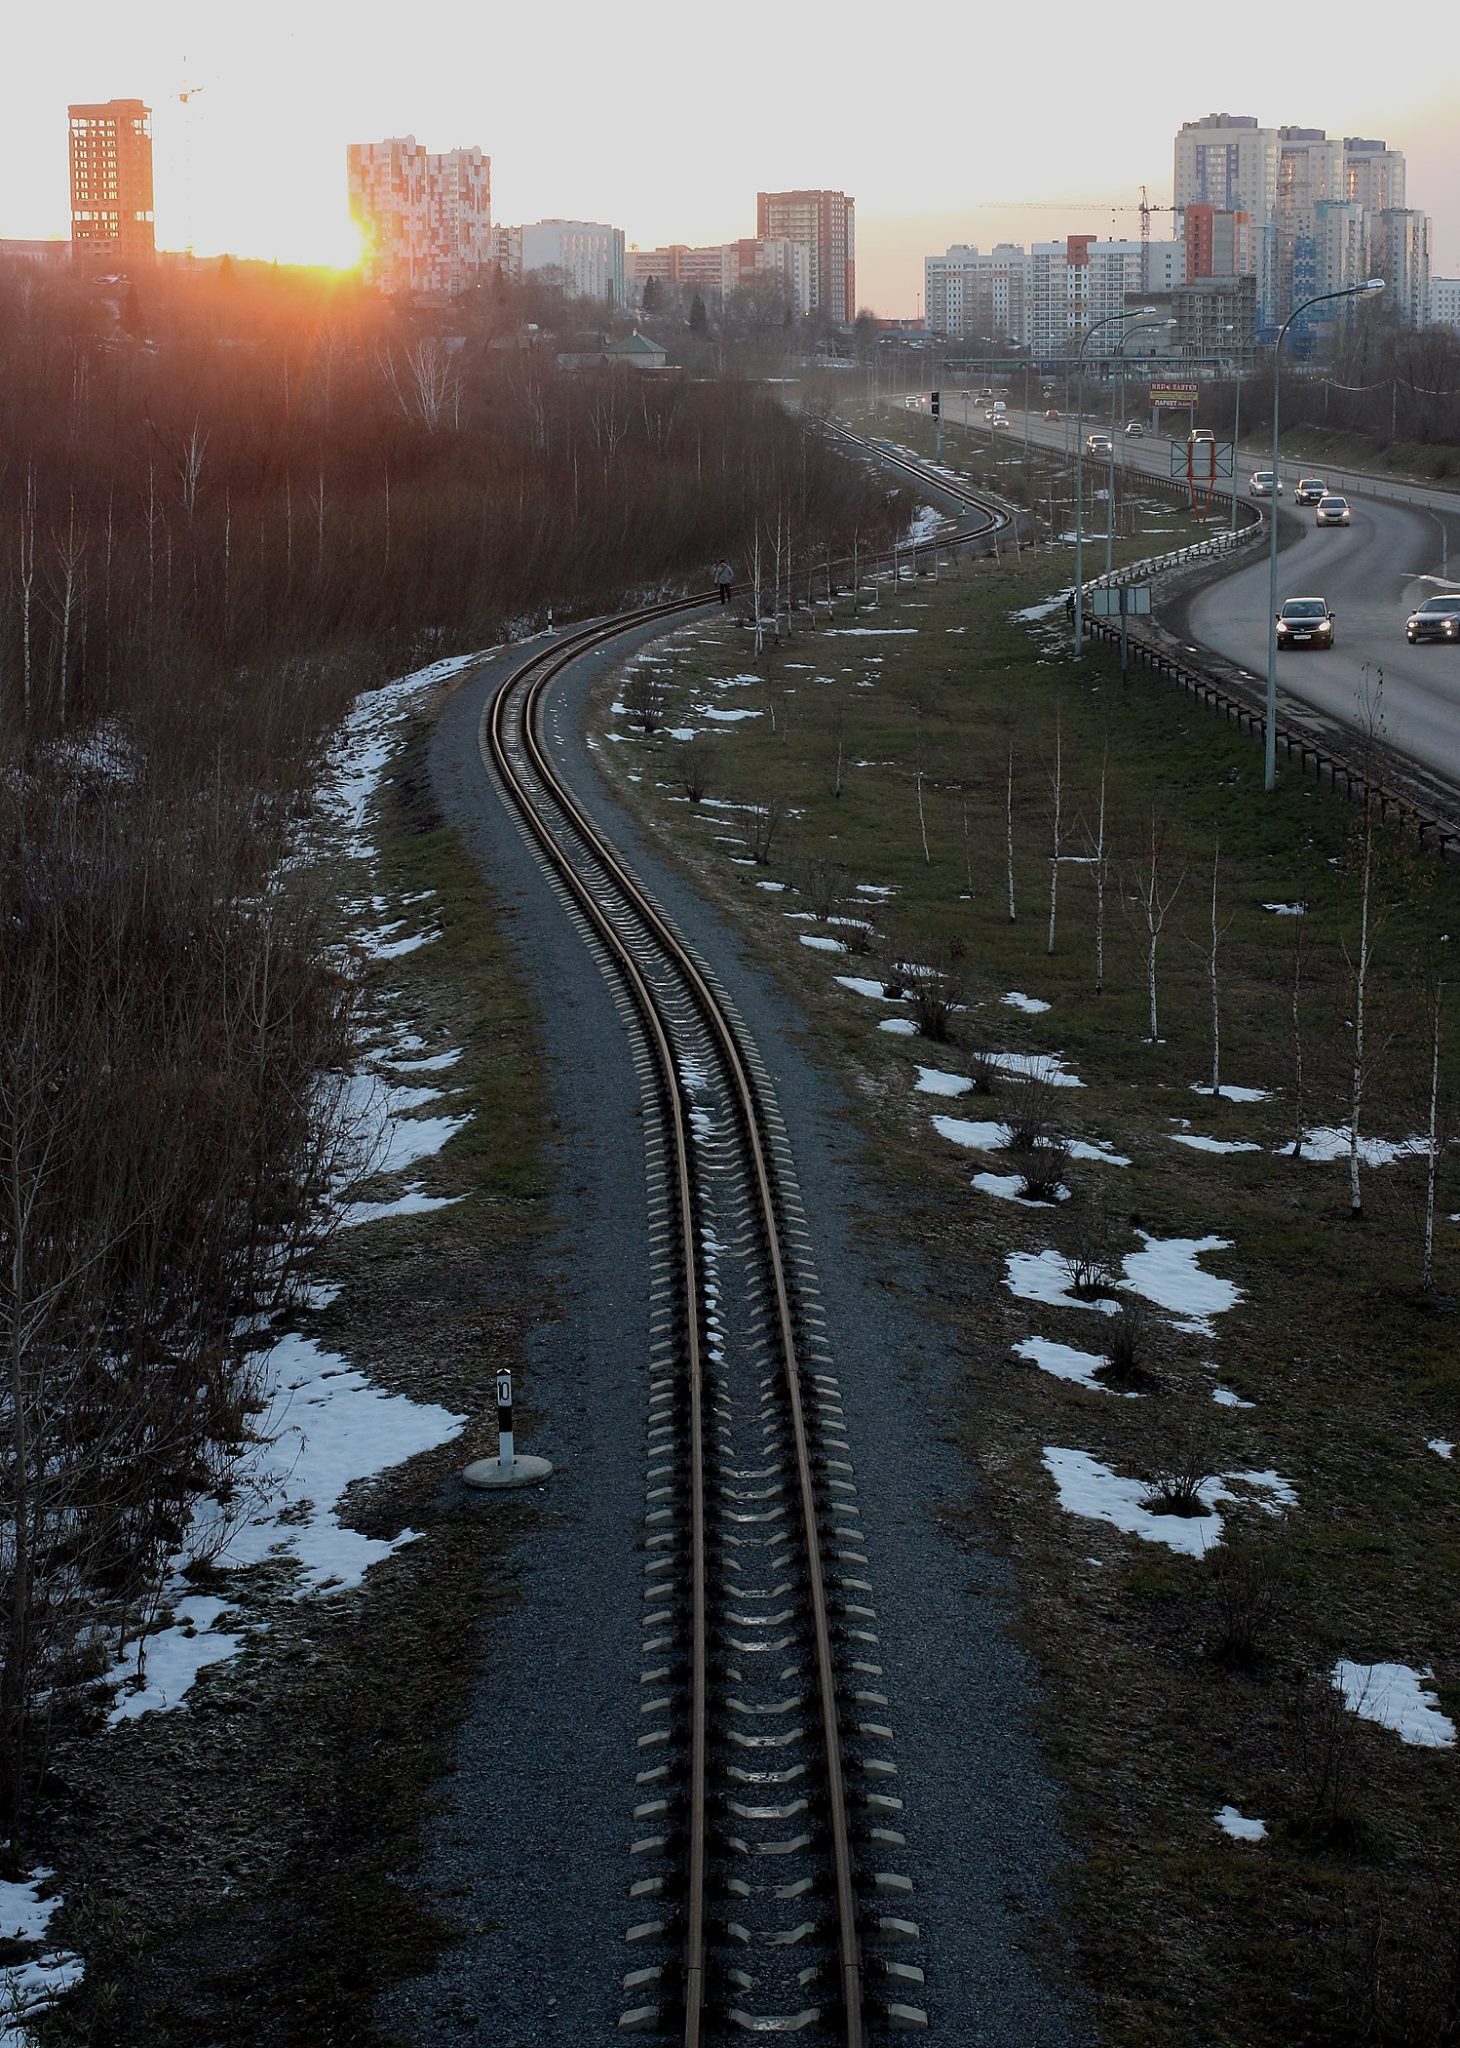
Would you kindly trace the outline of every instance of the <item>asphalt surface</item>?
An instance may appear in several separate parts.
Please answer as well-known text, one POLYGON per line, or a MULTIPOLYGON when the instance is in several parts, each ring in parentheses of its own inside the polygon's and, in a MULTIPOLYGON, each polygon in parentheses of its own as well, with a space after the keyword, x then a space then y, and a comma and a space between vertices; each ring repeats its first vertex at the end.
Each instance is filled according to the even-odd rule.
MULTIPOLYGON (((1424 598, 1444 589, 1460 589, 1460 494, 1283 462, 1284 495, 1279 530, 1277 603, 1300 594, 1327 598, 1338 620, 1334 648, 1325 654, 1293 651, 1278 656, 1278 688, 1363 735, 1368 727, 1380 669, 1384 674, 1379 706, 1384 741, 1447 779, 1460 782, 1460 647, 1433 643, 1408 646, 1403 620, 1424 598), (1351 527, 1316 529, 1313 511, 1292 505, 1299 476, 1319 476, 1351 500, 1351 527)), ((1191 641, 1226 656, 1260 679, 1266 679, 1270 576, 1266 543, 1245 551, 1236 564, 1187 606, 1184 625, 1191 641)), ((1072 451, 1076 434, 1110 430, 1108 396, 1092 390, 1083 423, 1068 413, 1055 423, 1033 416, 1027 423, 1031 445, 1072 451)), ((1170 442, 1162 436, 1128 437, 1116 430, 1117 464, 1128 472, 1170 476, 1170 442)), ((975 434, 993 434, 982 423, 981 408, 947 391, 941 399, 945 418, 973 421, 975 434)), ((1238 451, 1237 484, 1245 496, 1252 471, 1270 466, 1270 456, 1250 448, 1238 451)), ((1026 424, 1022 412, 996 438, 1009 453, 1022 446, 1026 424)), ((1095 573, 1100 563, 1100 538, 1087 536, 1086 573, 1095 573)), ((1141 383, 1131 379, 1127 418, 1138 414, 1141 383)))
MULTIPOLYGON (((430 1974, 398 1988, 384 2003, 381 2020, 409 2042, 512 2048, 615 2040, 628 1925, 642 1912, 627 1900, 638 1707, 647 1304, 644 1171, 629 1045, 599 972, 483 770, 475 739, 482 703, 502 671, 489 664, 447 703, 434 738, 431 769, 441 805, 489 876, 541 1008, 556 1148, 556 1238, 543 1260, 544 1320, 528 1334, 527 1400, 537 1419, 521 1446, 553 1458, 558 1471, 525 1512, 515 1563, 518 1604, 485 1627, 482 1675, 422 1870, 413 1875, 461 1934, 430 1974)), ((1010 1570, 966 1533, 977 1481, 956 1441, 967 1390, 928 1301, 929 1286, 992 1287, 994 1274, 932 1275, 914 1269, 883 1225, 846 1094, 806 1055, 801 1017, 699 897, 655 859, 633 824, 602 791, 579 734, 578 710, 598 656, 561 690, 549 731, 574 783, 735 1000, 774 1080, 793 1148, 861 1490, 908 1840, 901 1864, 917 1883, 908 1911, 921 1925, 930 2039, 967 2048, 1077 2048, 1091 2038, 1077 2000, 1054 1988, 1035 1959, 1066 1960, 1053 1915, 1062 1848, 1053 1787, 1034 1741, 1037 1680, 1006 1632, 1010 1570)), ((504 1512, 502 1496, 484 1497, 481 1512, 504 1512)))

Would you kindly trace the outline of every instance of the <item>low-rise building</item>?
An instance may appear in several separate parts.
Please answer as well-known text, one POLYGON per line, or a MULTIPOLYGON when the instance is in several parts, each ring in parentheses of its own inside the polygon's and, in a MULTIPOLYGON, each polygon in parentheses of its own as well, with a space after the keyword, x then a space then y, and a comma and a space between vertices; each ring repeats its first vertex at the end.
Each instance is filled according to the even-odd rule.
POLYGON ((556 271, 568 296, 602 300, 619 306, 626 302, 625 240, 623 231, 608 224, 588 221, 549 219, 508 231, 512 241, 506 274, 519 277, 535 272, 556 271))

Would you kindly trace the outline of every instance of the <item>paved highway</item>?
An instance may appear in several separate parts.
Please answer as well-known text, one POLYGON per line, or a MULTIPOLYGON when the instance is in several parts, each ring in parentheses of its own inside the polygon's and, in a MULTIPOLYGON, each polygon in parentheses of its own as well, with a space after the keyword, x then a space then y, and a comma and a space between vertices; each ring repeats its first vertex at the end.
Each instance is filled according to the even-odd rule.
MULTIPOLYGON (((1460 646, 1429 643, 1409 647, 1402 630, 1406 614, 1436 590, 1460 588, 1460 494, 1283 464, 1287 514, 1279 530, 1278 597, 1326 596, 1337 617, 1334 650, 1279 655, 1278 689, 1351 726, 1365 724, 1364 695, 1383 670, 1382 713, 1384 736, 1392 746, 1449 779, 1460 782, 1460 646), (1312 511, 1291 506, 1298 475, 1319 475, 1350 498, 1354 521, 1349 528, 1315 529, 1312 511)), ((1269 568, 1265 546, 1239 556, 1240 564, 1197 596, 1187 610, 1187 637, 1226 656, 1261 678, 1266 676, 1269 568)), ((1117 436, 1117 459, 1128 471, 1169 475, 1168 439, 1117 436)), ((1075 420, 1034 417, 1027 423, 1030 444, 1073 451, 1075 420)), ((944 391, 943 415, 989 433, 974 403, 944 391)), ((1096 394, 1082 431, 1108 431, 1108 397, 1096 394)), ((1248 448, 1237 466, 1240 491, 1254 468, 1266 468, 1270 458, 1248 448)), ((1020 446, 1027 426, 1022 413, 998 440, 1020 446)), ((1100 561, 1098 536, 1087 557, 1093 571, 1100 561)))

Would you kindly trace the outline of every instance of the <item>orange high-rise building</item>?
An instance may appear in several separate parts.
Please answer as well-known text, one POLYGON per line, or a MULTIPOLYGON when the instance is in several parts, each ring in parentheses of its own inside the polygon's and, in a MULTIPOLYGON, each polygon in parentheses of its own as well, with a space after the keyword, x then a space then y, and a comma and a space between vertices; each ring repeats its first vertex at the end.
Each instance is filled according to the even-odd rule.
POLYGON ((122 269, 151 262, 155 254, 154 197, 150 109, 140 100, 116 100, 69 106, 71 202, 73 257, 78 260, 94 260, 122 269))

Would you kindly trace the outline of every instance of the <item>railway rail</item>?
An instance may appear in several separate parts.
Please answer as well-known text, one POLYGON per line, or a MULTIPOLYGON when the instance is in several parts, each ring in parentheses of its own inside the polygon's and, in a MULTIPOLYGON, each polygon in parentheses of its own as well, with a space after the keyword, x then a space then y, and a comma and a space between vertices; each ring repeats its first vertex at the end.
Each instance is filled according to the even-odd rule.
MULTIPOLYGON (((653 1278, 649 1340, 643 1687, 629 1896, 644 1917, 631 1926, 619 2029, 682 2041, 689 2048, 759 2032, 857 2048, 891 2030, 924 2028, 918 1926, 905 1913, 911 1880, 886 1866, 904 1846, 896 1764, 847 1430, 789 1146, 769 1077, 732 1004, 556 771, 543 738, 545 700, 568 665, 633 633, 694 615, 705 599, 668 600, 574 632, 520 664, 483 711, 481 745, 523 827, 603 963, 631 1029, 645 1110, 653 1278)), ((958 490, 976 523, 1007 519, 1005 511, 958 490)))

